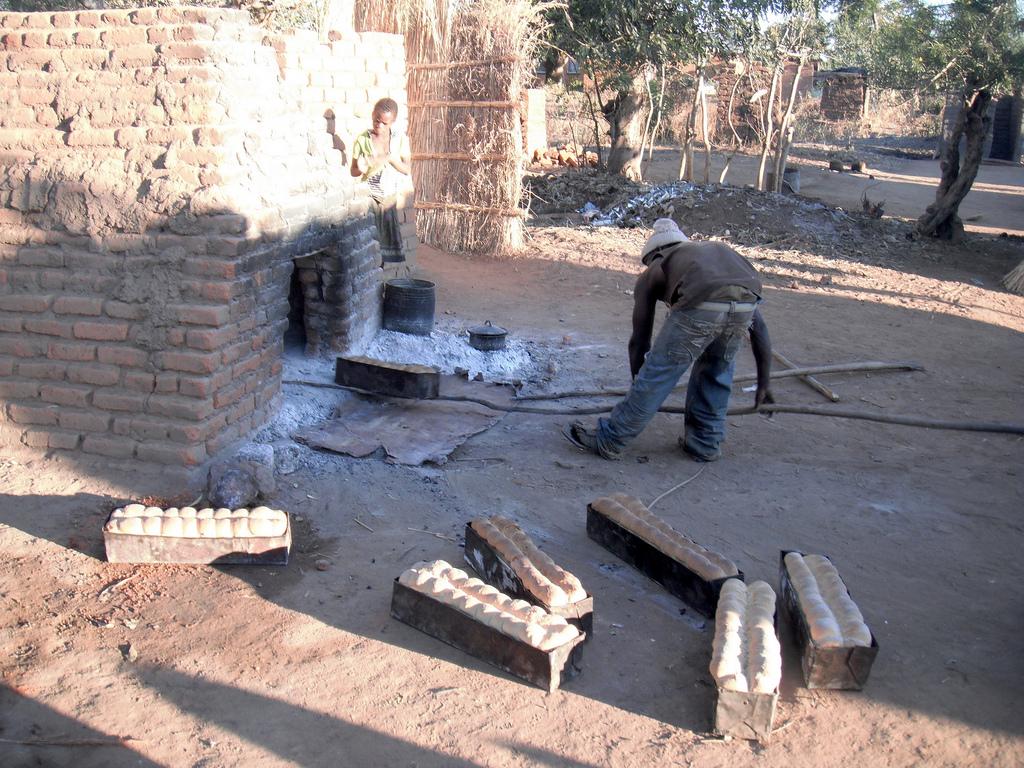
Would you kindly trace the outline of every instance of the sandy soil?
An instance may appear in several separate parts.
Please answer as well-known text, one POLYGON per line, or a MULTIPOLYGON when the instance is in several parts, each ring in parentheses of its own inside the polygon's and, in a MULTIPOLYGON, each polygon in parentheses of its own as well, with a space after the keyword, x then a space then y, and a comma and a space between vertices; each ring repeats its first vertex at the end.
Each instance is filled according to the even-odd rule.
MULTIPOLYGON (((802 687, 797 652, 784 634, 785 672, 772 741, 768 746, 709 737, 715 694, 708 672, 712 628, 684 605, 586 538, 585 503, 617 489, 650 501, 699 469, 676 449, 681 417, 660 415, 618 464, 578 453, 558 432, 569 416, 510 414, 457 450, 445 465, 412 468, 309 451, 271 429, 266 435, 291 462, 280 467, 274 504, 295 515, 294 560, 285 568, 130 566, 104 563, 100 527, 116 503, 147 496, 190 502, 201 490, 165 477, 12 454, 0 460, 0 764, 7 766, 650 766, 1016 766, 1024 763, 1021 693, 1024 677, 1022 528, 1024 440, 1016 436, 917 429, 809 416, 732 417, 724 458, 654 508, 674 526, 735 559, 748 578, 776 582, 780 547, 831 554, 882 647, 864 692, 812 691, 802 687), (580 576, 596 600, 596 635, 585 648, 583 674, 550 696, 388 617, 391 581, 422 558, 461 559, 457 539, 468 518, 485 512, 513 516, 555 559, 580 576), (101 740, 129 736, 121 746, 54 746, 23 743, 35 740, 101 740)), ((799 236, 775 237, 794 211, 759 197, 714 197, 717 202, 679 212, 684 224, 717 237, 726 227, 766 274, 765 314, 778 349, 800 364, 907 359, 925 366, 921 372, 826 377, 847 407, 884 414, 1021 422, 1023 298, 998 289, 998 279, 1023 257, 1016 239, 979 238, 952 248, 906 241, 898 222, 870 222, 811 211, 799 236)), ((643 231, 537 225, 527 257, 501 262, 420 250, 421 273, 438 283, 438 315, 471 326, 488 318, 548 351, 555 363, 529 385, 552 392, 625 385, 631 295, 643 231)), ((821 396, 791 378, 774 387, 780 402, 823 404, 821 396)), ((291 387, 289 401, 330 410, 321 392, 291 387)), ((748 351, 738 368, 753 369, 748 351)))

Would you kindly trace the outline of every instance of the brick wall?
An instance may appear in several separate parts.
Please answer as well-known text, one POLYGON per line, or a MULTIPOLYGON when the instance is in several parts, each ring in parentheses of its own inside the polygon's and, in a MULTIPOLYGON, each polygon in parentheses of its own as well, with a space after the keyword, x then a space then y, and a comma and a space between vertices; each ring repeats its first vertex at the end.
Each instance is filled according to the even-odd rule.
POLYGON ((323 44, 311 33, 271 36, 251 25, 245 12, 202 8, 0 14, 0 442, 177 465, 195 465, 265 422, 280 389, 281 355, 292 267, 317 263, 323 282, 306 290, 333 303, 332 311, 310 300, 306 306, 314 349, 357 349, 379 326, 382 269, 367 198, 347 171, 352 136, 368 126, 373 102, 386 94, 406 105, 402 38, 381 34, 334 33, 323 44))

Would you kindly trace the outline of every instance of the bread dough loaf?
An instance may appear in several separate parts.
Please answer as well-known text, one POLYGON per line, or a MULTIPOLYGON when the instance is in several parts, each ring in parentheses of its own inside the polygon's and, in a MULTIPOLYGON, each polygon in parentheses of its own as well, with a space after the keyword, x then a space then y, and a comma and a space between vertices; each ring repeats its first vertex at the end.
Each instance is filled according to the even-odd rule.
POLYGON ((528 591, 544 604, 551 607, 562 607, 585 599, 587 594, 578 578, 561 568, 548 556, 540 550, 523 530, 511 520, 498 516, 473 520, 470 524, 474 531, 484 539, 512 569, 528 591))
POLYGON ((215 510, 210 508, 198 510, 191 507, 162 509, 157 507, 146 507, 140 504, 131 504, 121 508, 115 509, 104 526, 104 531, 112 533, 180 538, 231 538, 276 537, 284 535, 288 525, 287 513, 265 507, 231 510, 224 508, 215 510))
POLYGON ((760 581, 747 585, 738 579, 729 579, 723 584, 717 607, 710 671, 720 688, 740 692, 773 693, 777 688, 781 679, 781 649, 774 629, 775 593, 767 583, 760 581))
POLYGON ((820 647, 847 647, 858 646, 869 647, 871 643, 871 634, 860 611, 850 596, 845 585, 831 561, 821 555, 802 555, 796 552, 788 552, 784 558, 786 568, 807 621, 813 642, 820 647))
POLYGON ((734 563, 718 553, 708 550, 674 529, 662 519, 650 512, 641 501, 622 493, 616 493, 598 499, 591 503, 591 507, 617 524, 638 536, 707 581, 712 581, 738 575, 738 569, 734 563))
POLYGON ((466 573, 442 560, 418 563, 399 576, 400 583, 456 608, 465 614, 506 635, 544 651, 549 651, 573 640, 579 636, 579 630, 561 617, 550 614, 538 607, 521 600, 514 600, 476 578, 469 577, 466 573))

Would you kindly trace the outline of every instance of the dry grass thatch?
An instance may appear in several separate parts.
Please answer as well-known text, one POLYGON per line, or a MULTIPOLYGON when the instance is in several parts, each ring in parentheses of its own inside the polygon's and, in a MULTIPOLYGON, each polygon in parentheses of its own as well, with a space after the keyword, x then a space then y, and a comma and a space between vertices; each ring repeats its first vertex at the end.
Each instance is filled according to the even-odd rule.
POLYGON ((409 132, 413 153, 413 179, 416 190, 417 228, 421 241, 446 250, 507 254, 523 247, 523 213, 520 207, 524 161, 520 112, 540 33, 543 5, 522 0, 358 0, 355 11, 356 29, 398 33, 405 36, 408 74, 409 132))
POLYGON ((1003 285, 1010 291, 1019 295, 1024 295, 1024 260, 1003 278, 1003 285))

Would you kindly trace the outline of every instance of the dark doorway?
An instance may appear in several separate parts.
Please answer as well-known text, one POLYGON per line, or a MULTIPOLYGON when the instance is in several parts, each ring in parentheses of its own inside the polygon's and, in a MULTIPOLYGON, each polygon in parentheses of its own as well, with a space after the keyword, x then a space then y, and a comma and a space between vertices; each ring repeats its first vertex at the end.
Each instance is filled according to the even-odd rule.
POLYGON ((307 345, 307 337, 305 323, 305 302, 303 285, 300 279, 300 270, 296 264, 292 271, 290 280, 288 326, 284 336, 285 351, 296 351, 304 353, 307 345))

